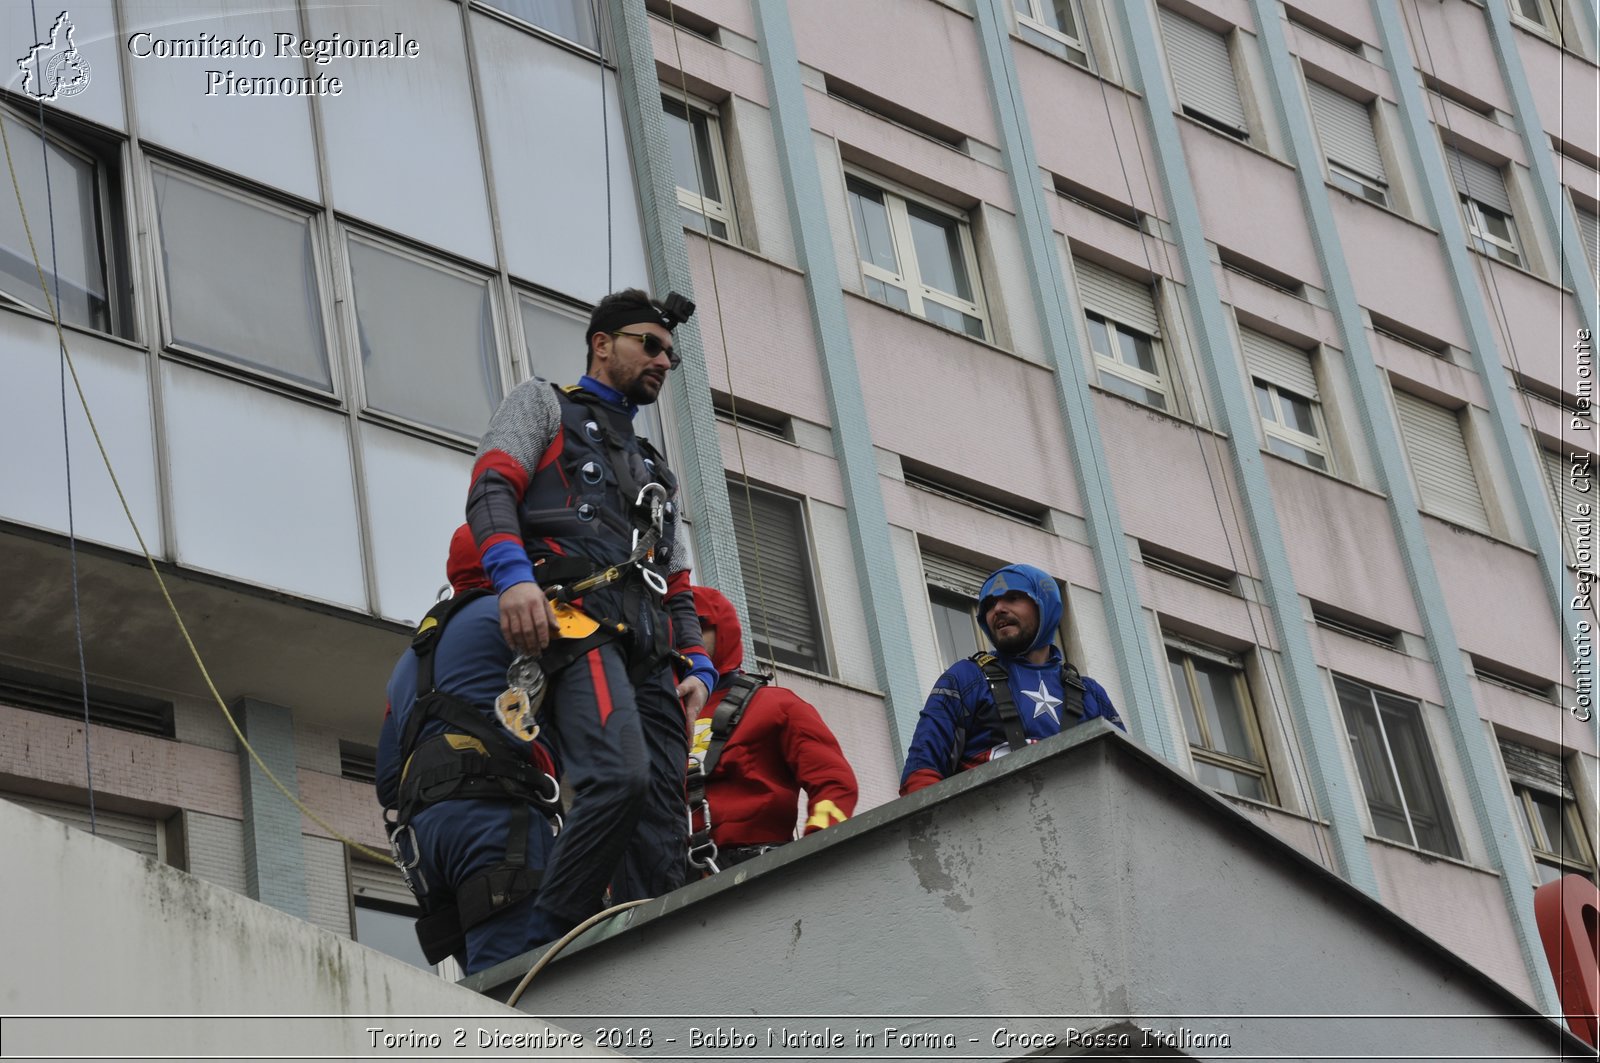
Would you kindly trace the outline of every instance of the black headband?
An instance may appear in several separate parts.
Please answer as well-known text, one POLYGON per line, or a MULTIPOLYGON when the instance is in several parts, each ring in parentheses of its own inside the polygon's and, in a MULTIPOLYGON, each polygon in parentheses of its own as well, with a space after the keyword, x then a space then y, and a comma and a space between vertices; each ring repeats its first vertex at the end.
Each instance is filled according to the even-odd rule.
POLYGON ((661 305, 622 304, 603 310, 597 309, 590 321, 586 334, 586 341, 598 333, 612 333, 629 326, 646 323, 657 324, 671 331, 695 314, 695 303, 675 292, 670 292, 661 305))

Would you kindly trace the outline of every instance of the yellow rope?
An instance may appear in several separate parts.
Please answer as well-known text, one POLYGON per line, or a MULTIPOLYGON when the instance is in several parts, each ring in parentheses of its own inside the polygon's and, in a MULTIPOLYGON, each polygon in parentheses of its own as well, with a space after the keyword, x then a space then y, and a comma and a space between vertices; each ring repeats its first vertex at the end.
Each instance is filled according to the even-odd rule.
POLYGON ((29 222, 4 122, 0 119, 0 140, 29 248, 49 315, 81 406, 113 487, 145 560, 211 695, 238 741, 255 764, 272 783, 298 810, 332 837, 368 858, 389 862, 390 856, 356 842, 335 829, 292 794, 265 763, 247 740, 214 683, 147 545, 116 474, 80 381, 39 256, 29 222))

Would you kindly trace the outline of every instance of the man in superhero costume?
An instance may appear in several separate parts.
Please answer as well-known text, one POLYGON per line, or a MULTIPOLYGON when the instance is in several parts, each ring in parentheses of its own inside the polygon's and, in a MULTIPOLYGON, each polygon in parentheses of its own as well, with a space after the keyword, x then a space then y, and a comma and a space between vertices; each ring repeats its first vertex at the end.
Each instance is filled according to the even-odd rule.
POLYGON ((707 810, 716 868, 725 869, 793 839, 800 791, 806 792, 805 835, 846 820, 855 810, 858 797, 857 781, 836 739, 815 708, 788 689, 767 685, 767 677, 743 672, 742 632, 734 606, 716 589, 696 585, 693 592, 705 644, 720 677, 695 723, 691 763, 704 771, 690 771, 690 802, 697 830, 691 841, 691 862, 700 857, 700 868, 713 851, 705 846, 707 810), (703 788, 704 806, 697 799, 696 786, 703 788))
POLYGON ((541 742, 503 726, 495 711, 513 655, 501 633, 497 601, 481 568, 469 529, 463 524, 452 539, 447 570, 455 597, 434 607, 395 667, 388 685, 388 704, 378 741, 376 781, 379 800, 390 814, 392 840, 407 881, 422 908, 417 936, 430 963, 454 954, 469 975, 527 951, 544 940, 534 923, 534 898, 554 835, 552 820, 560 806, 554 762, 541 742))
POLYGON ((674 293, 662 303, 633 288, 604 297, 596 307, 587 329, 588 371, 575 387, 561 388, 536 377, 512 390, 497 409, 479 448, 466 513, 484 566, 498 595, 499 620, 507 641, 518 652, 538 659, 549 685, 543 720, 561 759, 572 803, 547 867, 537 903, 539 924, 553 938, 600 909, 609 885, 613 903, 657 895, 683 884, 686 835, 684 776, 689 722, 704 703, 717 677, 703 648, 692 596, 687 551, 680 538, 677 482, 659 452, 632 428, 635 413, 657 400, 669 371, 679 363, 671 329, 694 313, 693 303, 674 293))
POLYGON ((1063 601, 1052 577, 1029 565, 1008 565, 991 574, 980 592, 979 623, 997 653, 980 653, 954 663, 937 681, 919 717, 902 776, 900 794, 906 795, 1090 718, 1101 717, 1125 730, 1107 692, 1094 680, 1080 675, 1052 642, 1063 615, 1063 601))

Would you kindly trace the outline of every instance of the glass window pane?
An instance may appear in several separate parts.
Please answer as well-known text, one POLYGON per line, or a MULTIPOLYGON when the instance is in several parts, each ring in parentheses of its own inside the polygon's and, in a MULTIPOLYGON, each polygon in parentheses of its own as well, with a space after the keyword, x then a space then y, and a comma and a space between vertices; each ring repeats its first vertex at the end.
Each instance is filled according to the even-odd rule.
POLYGON ((890 230, 887 210, 880 191, 853 179, 847 183, 854 218, 861 259, 898 275, 900 270, 890 230))
POLYGON ((158 168, 153 173, 168 309, 174 342, 245 365, 272 371, 328 392, 331 386, 309 220, 260 207, 158 168), (238 248, 249 248, 247 256, 236 253, 238 248))
POLYGON ((919 272, 924 285, 955 295, 969 302, 973 301, 972 289, 962 254, 958 222, 939 213, 909 202, 906 207, 916 255, 919 272))
MULTIPOLYGON (((97 165, 46 140, 41 151, 41 136, 6 116, 6 130, 11 139, 13 159, 37 253, 61 321, 110 332, 111 324, 102 238, 97 205, 97 165), (50 179, 46 194, 46 168, 50 179)), ((0 197, 0 286, 15 297, 42 310, 47 307, 14 193, 0 197)))
POLYGON ((435 967, 426 961, 415 934, 415 916, 366 907, 358 903, 354 908, 355 920, 354 939, 366 946, 414 966, 431 972, 435 967))
POLYGON ((1102 369, 1099 374, 1099 382, 1104 389, 1132 400, 1162 410, 1167 408, 1164 396, 1158 392, 1131 381, 1115 373, 1102 369))
POLYGON ((1091 348, 1097 354, 1115 360, 1115 349, 1112 343, 1104 320, 1093 314, 1086 314, 1091 348))
POLYGON ((1272 423, 1280 423, 1269 387, 1260 381, 1255 381, 1255 393, 1259 413, 1265 421, 1272 423))
POLYGON ((1189 688, 1183 663, 1183 655, 1177 651, 1169 649, 1168 654, 1172 679, 1183 714, 1187 732, 1192 745, 1205 746, 1205 734, 1200 726, 1189 688))
POLYGON ((1146 337, 1118 328, 1118 340, 1122 353, 1122 362, 1134 366, 1152 375, 1158 375, 1155 359, 1150 341, 1146 337))
POLYGON ((1047 0, 1042 6, 1046 24, 1066 36, 1078 39, 1078 33, 1075 23, 1075 18, 1071 8, 1070 0, 1047 0))
POLYGON ((1320 454, 1289 442, 1277 436, 1267 435, 1267 444, 1269 451, 1290 459, 1323 471, 1327 471, 1327 462, 1320 454))
POLYGON ((1560 799, 1541 793, 1530 791, 1529 795, 1532 800, 1542 834, 1540 841, 1540 847, 1553 852, 1560 852, 1567 839, 1567 832, 1564 825, 1560 799))
POLYGON ((942 662, 951 662, 969 657, 978 651, 980 647, 973 619, 975 603, 946 592, 930 589, 929 596, 942 662))
POLYGON ((663 99, 663 109, 674 168, 675 179, 678 187, 697 193, 702 190, 696 176, 693 136, 686 107, 680 102, 669 99, 663 99))
POLYGON ((1318 437, 1311 402, 1292 393, 1279 389, 1280 404, 1284 412, 1288 426, 1308 436, 1318 437))
POLYGON ((501 397, 500 374, 488 282, 468 279, 352 238, 348 244, 367 405, 423 424, 475 438, 482 432, 501 397))
POLYGON ((599 47, 597 29, 588 0, 483 0, 487 5, 501 10, 598 53, 599 47))
POLYGON ((1199 781, 1217 790, 1256 800, 1266 801, 1266 794, 1262 781, 1259 777, 1225 768, 1207 761, 1196 759, 1196 776, 1199 781))
POLYGON ((1211 734, 1213 748, 1242 760, 1257 761, 1236 696, 1233 670, 1195 659, 1193 663, 1211 734))
POLYGON ((909 294, 903 289, 868 276, 866 280, 866 291, 871 298, 902 310, 910 310, 909 294))
POLYGON ((533 374, 555 382, 575 382, 586 368, 587 348, 584 336, 587 320, 524 297, 519 299, 529 366, 533 374))
POLYGON ((712 130, 709 117, 704 112, 694 111, 691 117, 700 183, 705 196, 720 203, 723 197, 718 183, 712 148, 712 130))

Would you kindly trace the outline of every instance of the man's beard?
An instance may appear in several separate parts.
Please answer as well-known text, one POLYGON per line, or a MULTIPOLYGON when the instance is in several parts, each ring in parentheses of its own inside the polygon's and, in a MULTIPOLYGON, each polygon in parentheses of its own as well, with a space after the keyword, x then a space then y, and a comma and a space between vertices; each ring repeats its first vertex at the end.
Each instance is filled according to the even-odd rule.
POLYGON ((663 377, 659 387, 655 387, 648 370, 642 370, 625 387, 620 389, 628 401, 638 406, 650 405, 657 401, 661 391, 665 386, 665 378, 663 377))
POLYGON ((998 633, 994 634, 995 646, 1000 653, 1009 656, 1015 656, 1020 655, 1029 649, 1037 636, 1038 630, 1036 625, 1032 627, 1021 627, 1002 635, 998 633))

